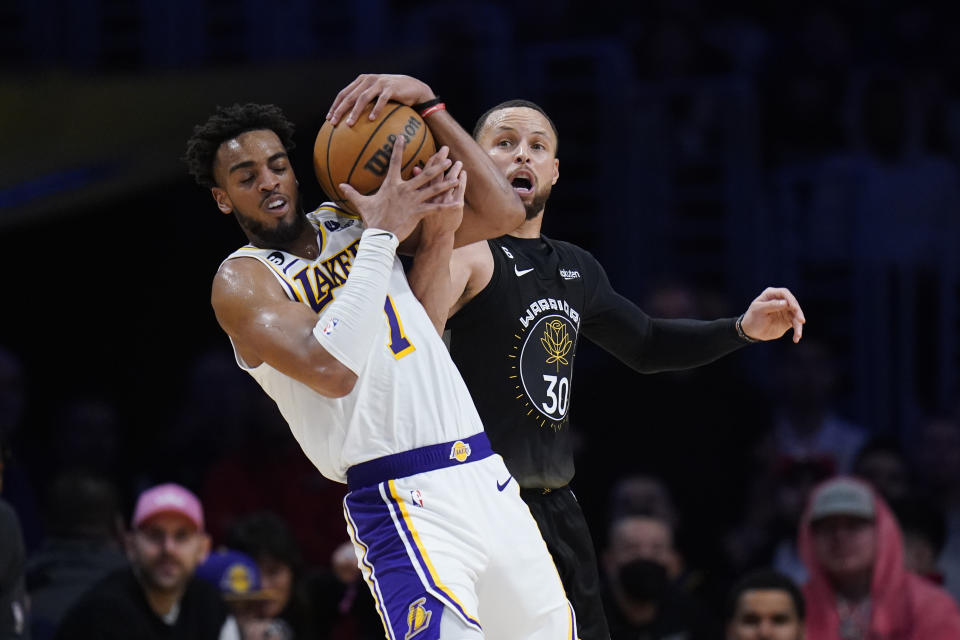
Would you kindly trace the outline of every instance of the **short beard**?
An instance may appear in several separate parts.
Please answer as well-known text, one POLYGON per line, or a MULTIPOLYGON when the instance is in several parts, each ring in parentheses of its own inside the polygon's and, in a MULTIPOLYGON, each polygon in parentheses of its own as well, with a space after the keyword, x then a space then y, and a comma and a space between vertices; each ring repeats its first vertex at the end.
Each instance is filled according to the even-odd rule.
POLYGON ((301 235, 309 223, 305 214, 300 208, 300 200, 298 195, 294 203, 295 215, 288 221, 279 221, 276 227, 268 228, 261 222, 251 217, 247 217, 238 210, 233 211, 240 225, 255 242, 257 246, 264 248, 272 248, 281 249, 287 247, 301 235))
POLYGON ((552 185, 548 185, 544 191, 536 193, 531 203, 529 204, 525 204, 526 220, 531 220, 541 214, 545 207, 545 205, 550 196, 552 188, 552 185))

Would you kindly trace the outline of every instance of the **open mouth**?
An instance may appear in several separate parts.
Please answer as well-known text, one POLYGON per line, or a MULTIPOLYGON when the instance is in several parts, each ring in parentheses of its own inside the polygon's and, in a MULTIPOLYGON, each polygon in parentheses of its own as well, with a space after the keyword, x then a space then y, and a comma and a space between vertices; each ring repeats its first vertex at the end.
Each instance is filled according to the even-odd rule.
POLYGON ((529 178, 522 176, 516 176, 511 182, 511 186, 521 195, 531 192, 532 188, 532 182, 529 178))
POLYGON ((265 208, 272 213, 278 214, 285 213, 287 201, 285 197, 271 197, 265 203, 265 208))

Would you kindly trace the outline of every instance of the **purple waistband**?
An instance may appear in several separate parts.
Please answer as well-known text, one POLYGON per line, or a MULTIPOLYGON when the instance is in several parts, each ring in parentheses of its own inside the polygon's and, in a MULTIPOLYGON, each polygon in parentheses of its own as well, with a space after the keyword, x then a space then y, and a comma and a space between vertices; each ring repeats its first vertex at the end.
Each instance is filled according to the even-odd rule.
POLYGON ((483 431, 463 439, 426 446, 366 461, 350 467, 347 471, 347 483, 350 490, 377 484, 387 480, 406 477, 434 470, 468 463, 483 459, 493 454, 488 438, 483 431))

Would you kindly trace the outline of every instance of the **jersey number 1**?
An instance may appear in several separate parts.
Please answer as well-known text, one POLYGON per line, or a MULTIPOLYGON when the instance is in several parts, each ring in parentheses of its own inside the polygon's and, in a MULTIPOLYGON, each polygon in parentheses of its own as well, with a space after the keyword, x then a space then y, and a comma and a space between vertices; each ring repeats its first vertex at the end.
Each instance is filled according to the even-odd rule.
POLYGON ((393 301, 391 297, 387 294, 384 306, 384 312, 388 323, 390 335, 389 348, 394 355, 395 359, 399 359, 407 355, 415 350, 415 348, 405 335, 393 301))

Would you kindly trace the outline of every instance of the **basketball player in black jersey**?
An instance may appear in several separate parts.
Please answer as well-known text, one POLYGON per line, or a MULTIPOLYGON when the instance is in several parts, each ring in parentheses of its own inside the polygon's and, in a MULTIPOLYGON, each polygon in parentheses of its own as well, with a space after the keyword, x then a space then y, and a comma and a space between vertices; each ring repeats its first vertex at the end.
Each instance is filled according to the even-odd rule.
MULTIPOLYGON (((526 220, 511 234, 452 250, 449 270, 415 261, 409 277, 412 287, 444 287, 450 309, 427 309, 438 328, 450 329, 450 352, 471 392, 494 450, 500 453, 539 526, 576 613, 580 640, 608 640, 610 636, 602 605, 595 553, 584 516, 568 485, 574 475, 573 444, 568 423, 574 358, 581 333, 635 370, 645 373, 685 369, 709 363, 749 343, 778 339, 792 328, 794 342, 800 341, 805 317, 794 295, 786 288, 766 288, 740 317, 711 321, 654 319, 613 290, 602 267, 589 252, 569 243, 548 238, 540 233, 546 203, 559 175, 558 132, 550 117, 535 103, 519 100, 499 104, 480 117, 473 135, 509 180, 526 208, 526 220)), ((370 84, 355 102, 334 104, 334 114, 359 113, 367 103, 389 91, 396 80, 383 77, 370 84)), ((498 488, 508 491, 509 479, 498 488)))

